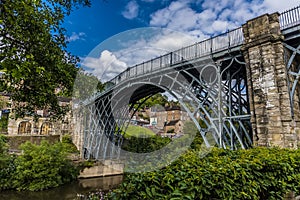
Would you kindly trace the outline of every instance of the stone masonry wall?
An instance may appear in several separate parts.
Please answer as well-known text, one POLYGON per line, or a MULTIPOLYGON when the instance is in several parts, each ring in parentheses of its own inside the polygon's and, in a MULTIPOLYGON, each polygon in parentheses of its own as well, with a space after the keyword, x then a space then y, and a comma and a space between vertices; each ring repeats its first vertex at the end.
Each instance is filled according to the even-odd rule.
POLYGON ((248 21, 243 27, 245 42, 242 49, 247 65, 247 76, 248 88, 250 95, 251 122, 253 129, 254 145, 259 146, 276 146, 292 148, 297 148, 297 137, 295 131, 294 123, 291 114, 288 85, 287 80, 287 72, 284 61, 284 47, 282 43, 283 39, 280 29, 278 12, 271 14, 266 14, 257 18, 248 21))

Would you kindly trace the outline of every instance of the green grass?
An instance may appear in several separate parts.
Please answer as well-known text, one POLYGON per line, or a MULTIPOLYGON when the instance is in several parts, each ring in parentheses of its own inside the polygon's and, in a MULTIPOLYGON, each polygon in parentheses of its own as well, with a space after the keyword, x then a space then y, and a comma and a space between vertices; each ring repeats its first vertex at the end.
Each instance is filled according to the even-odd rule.
POLYGON ((134 137, 150 137, 156 135, 153 131, 147 128, 141 126, 133 125, 129 125, 126 131, 125 138, 134 137))

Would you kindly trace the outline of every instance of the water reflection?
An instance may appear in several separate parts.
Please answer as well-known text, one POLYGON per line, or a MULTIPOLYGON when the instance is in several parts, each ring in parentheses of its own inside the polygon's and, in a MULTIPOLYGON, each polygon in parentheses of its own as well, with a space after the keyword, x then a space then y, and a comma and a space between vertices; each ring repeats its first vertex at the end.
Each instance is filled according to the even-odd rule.
POLYGON ((37 192, 21 191, 23 192, 9 191, 0 192, 0 200, 74 200, 81 199, 76 194, 87 194, 90 192, 98 190, 107 191, 116 187, 121 183, 123 179, 123 175, 119 175, 115 176, 104 177, 85 179, 81 179, 75 182, 56 188, 44 191, 37 192))

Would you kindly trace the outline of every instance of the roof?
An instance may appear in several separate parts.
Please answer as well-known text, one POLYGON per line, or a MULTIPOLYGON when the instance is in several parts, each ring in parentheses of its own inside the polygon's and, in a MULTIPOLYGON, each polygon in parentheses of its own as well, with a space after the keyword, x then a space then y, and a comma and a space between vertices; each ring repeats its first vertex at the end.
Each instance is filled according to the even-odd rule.
POLYGON ((181 110, 181 107, 179 106, 166 106, 165 109, 167 111, 177 110, 181 110))
POLYGON ((181 120, 173 120, 169 121, 166 125, 167 126, 174 126, 181 120))

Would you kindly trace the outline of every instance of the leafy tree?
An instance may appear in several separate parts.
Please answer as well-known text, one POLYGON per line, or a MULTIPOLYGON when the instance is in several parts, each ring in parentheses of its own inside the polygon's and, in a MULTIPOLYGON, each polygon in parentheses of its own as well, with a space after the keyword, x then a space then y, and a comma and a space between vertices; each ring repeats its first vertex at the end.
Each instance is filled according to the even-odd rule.
POLYGON ((69 134, 67 134, 63 136, 62 139, 62 144, 66 150, 66 152, 71 153, 79 153, 79 152, 76 146, 73 142, 72 140, 72 136, 69 134))
MULTIPOLYGON (((143 107, 147 107, 149 108, 156 105, 166 106, 164 105, 168 104, 168 98, 160 93, 158 93, 154 95, 149 98, 147 97, 141 99, 136 103, 135 108, 137 108, 137 105, 140 103, 144 102, 143 105, 143 107)), ((142 109, 142 107, 139 108, 142 109)))
POLYGON ((16 169, 13 178, 13 187, 19 190, 29 190, 34 191, 46 189, 58 186, 71 181, 77 178, 78 171, 71 163, 66 157, 66 151, 65 146, 61 143, 50 144, 46 141, 42 141, 40 145, 36 145, 29 142, 27 142, 20 147, 24 153, 16 159, 16 169))
POLYGON ((8 154, 8 150, 7 137, 4 135, 0 134, 0 191, 2 190, 11 188, 12 182, 12 174, 13 174, 15 169, 14 160, 15 157, 8 154))
POLYGON ((7 141, 7 137, 4 135, 0 134, 0 155, 3 155, 7 152, 8 148, 7 141))
POLYGON ((70 95, 75 77, 77 73, 76 63, 78 62, 78 58, 66 51, 67 41, 65 35, 65 29, 61 26, 65 16, 70 14, 73 9, 79 7, 80 5, 89 6, 91 2, 88 0, 1 0, 0 5, 0 69, 2 72, 1 84, 0 89, 11 94, 11 98, 15 103, 17 116, 22 116, 31 112, 36 109, 42 109, 47 108, 53 116, 61 116, 66 110, 59 106, 57 95, 70 95))
POLYGON ((170 138, 163 138, 159 136, 151 136, 153 137, 148 137, 144 138, 140 137, 135 137, 125 138, 125 140, 123 143, 122 149, 126 150, 127 151, 138 153, 146 153, 161 149, 162 148, 171 142, 170 138))
POLYGON ((73 97, 75 97, 77 101, 80 101, 85 100, 89 97, 98 92, 100 92, 104 90, 106 86, 105 82, 104 85, 97 77, 90 73, 88 73, 81 69, 79 69, 76 78, 74 85, 73 92, 73 97))

